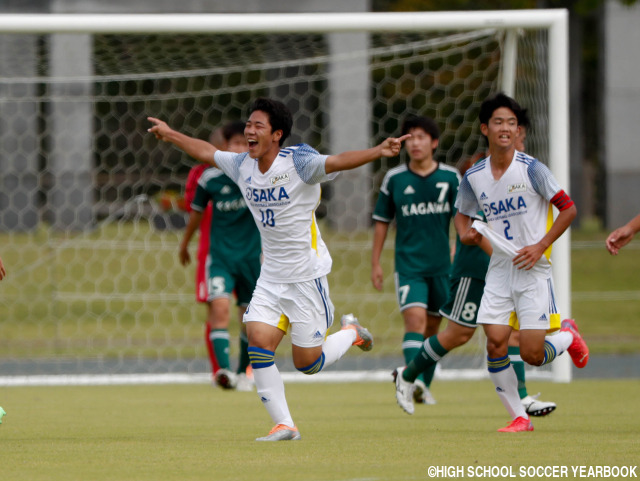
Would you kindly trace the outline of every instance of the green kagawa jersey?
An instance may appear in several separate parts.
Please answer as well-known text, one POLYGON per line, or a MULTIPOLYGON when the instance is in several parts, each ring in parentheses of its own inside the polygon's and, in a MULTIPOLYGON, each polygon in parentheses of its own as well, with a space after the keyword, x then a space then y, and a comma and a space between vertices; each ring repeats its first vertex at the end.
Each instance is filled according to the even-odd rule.
POLYGON ((198 182, 198 185, 192 207, 195 211, 203 212, 208 202, 212 201, 213 211, 211 225, 211 232, 210 255, 212 259, 218 259, 226 263, 241 262, 259 262, 261 250, 261 242, 260 235, 253 218, 247 207, 244 197, 235 183, 220 170, 215 168, 211 168, 204 171, 198 182))
POLYGON ((395 245, 395 271, 404 275, 416 275, 428 277, 437 276, 448 276, 450 272, 450 225, 455 212, 454 205, 461 176, 456 168, 440 163, 435 171, 426 176, 421 176, 410 170, 406 163, 388 171, 383 180, 373 216, 374 220, 389 223, 395 219, 397 226, 395 245))
POLYGON ((475 245, 465 245, 460 242, 459 236, 456 236, 456 252, 451 272, 451 279, 469 277, 484 281, 487 273, 490 257, 479 247, 475 245))

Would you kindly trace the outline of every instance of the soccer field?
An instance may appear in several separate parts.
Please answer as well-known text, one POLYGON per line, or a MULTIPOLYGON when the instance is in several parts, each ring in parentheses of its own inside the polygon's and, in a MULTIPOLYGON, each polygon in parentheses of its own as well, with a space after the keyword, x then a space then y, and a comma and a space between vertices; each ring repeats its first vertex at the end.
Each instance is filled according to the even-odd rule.
MULTIPOLYGON (((429 480, 428 469, 435 466, 460 466, 466 471, 485 466, 504 467, 520 478, 519 470, 545 466, 566 466, 569 474, 563 479, 574 479, 570 466, 636 466, 638 462, 638 438, 640 414, 632 407, 640 394, 638 380, 587 380, 564 384, 531 381, 529 392, 543 391, 544 398, 556 401, 559 409, 546 418, 534 418, 534 433, 503 434, 495 431, 509 421, 489 381, 443 381, 436 384, 437 406, 417 406, 415 416, 408 416, 396 405, 392 383, 312 384, 290 384, 286 386, 290 408, 303 436, 301 442, 257 443, 253 438, 266 434, 272 424, 254 393, 221 391, 205 384, 179 385, 65 387, 4 387, 0 392, 3 407, 8 413, 0 427, 0 456, 1 478, 8 481, 109 480, 219 480, 308 481, 429 480)), ((488 479, 505 479, 484 475, 488 479)))

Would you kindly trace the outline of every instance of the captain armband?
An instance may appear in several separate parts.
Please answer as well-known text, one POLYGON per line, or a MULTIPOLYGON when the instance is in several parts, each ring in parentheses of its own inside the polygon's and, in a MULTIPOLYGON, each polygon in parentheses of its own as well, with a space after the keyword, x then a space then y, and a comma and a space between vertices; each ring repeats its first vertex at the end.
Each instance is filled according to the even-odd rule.
POLYGON ((564 190, 560 190, 551 200, 551 202, 560 212, 567 209, 574 205, 573 201, 570 197, 564 190))

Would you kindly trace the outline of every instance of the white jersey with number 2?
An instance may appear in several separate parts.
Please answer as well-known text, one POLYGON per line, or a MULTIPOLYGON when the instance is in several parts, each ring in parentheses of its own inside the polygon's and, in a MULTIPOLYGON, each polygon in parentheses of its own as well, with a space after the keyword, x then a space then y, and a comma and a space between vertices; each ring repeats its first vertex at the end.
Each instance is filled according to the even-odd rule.
MULTIPOLYGON (((548 168, 536 159, 522 152, 516 151, 510 165, 500 179, 495 180, 491 171, 490 157, 480 161, 467 171, 460 185, 456 205, 458 211, 473 218, 478 210, 482 210, 493 233, 505 243, 511 246, 511 249, 496 249, 494 254, 513 255, 506 252, 513 253, 526 246, 535 244, 547 233, 553 222, 553 214, 551 200, 561 189, 559 185, 548 168)), ((538 262, 543 266, 549 264, 550 248, 538 262)))
POLYGON ((229 152, 217 151, 214 158, 218 167, 239 186, 260 232, 264 257, 260 277, 270 282, 287 283, 308 281, 328 274, 331 270, 332 260, 317 226, 315 212, 320 202, 321 191, 320 183, 335 178, 338 173, 326 174, 325 167, 326 155, 321 155, 306 143, 281 149, 267 173, 261 173, 256 160, 249 157, 248 153, 237 154, 229 152))

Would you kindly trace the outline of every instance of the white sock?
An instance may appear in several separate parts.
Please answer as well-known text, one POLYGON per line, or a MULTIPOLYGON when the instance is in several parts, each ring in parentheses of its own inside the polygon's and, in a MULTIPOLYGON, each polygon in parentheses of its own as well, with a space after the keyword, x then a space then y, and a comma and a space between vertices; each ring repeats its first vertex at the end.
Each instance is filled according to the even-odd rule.
POLYGON ((295 427, 286 401, 284 383, 276 365, 274 364, 265 368, 253 369, 253 375, 258 395, 275 424, 283 424, 291 427, 295 427))
POLYGON ((518 389, 518 381, 514 370, 511 366, 498 372, 490 372, 490 377, 496 387, 496 391, 503 404, 513 419, 520 417, 528 418, 525 409, 520 400, 518 389))
POLYGON ((356 339, 357 335, 355 331, 351 329, 343 329, 327 337, 323 345, 323 352, 325 356, 324 365, 325 367, 331 365, 342 357, 348 350, 356 339))
POLYGON ((573 334, 568 331, 560 331, 555 334, 545 337, 545 341, 549 342, 556 350, 556 357, 563 353, 570 346, 573 341, 573 334))

